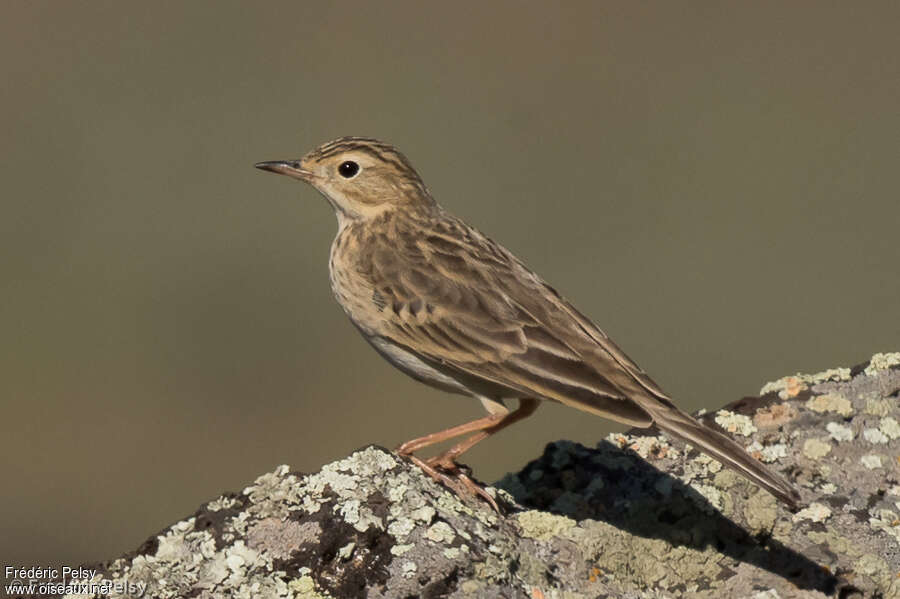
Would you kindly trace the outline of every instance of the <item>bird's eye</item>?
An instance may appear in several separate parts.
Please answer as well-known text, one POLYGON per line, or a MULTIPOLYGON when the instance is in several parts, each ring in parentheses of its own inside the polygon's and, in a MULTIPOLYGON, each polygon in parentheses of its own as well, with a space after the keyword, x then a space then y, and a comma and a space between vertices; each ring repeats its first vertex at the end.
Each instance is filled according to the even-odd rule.
POLYGON ((360 168, 357 162, 351 161, 345 161, 338 166, 338 171, 342 177, 349 179, 355 176, 359 172, 360 168))

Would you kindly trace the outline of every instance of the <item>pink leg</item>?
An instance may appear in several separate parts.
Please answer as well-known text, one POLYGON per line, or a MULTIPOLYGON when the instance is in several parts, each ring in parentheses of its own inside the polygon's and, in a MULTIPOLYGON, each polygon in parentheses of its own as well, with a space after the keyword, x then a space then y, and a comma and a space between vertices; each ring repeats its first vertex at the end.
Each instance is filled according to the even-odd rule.
POLYGON ((522 399, 518 408, 514 411, 504 415, 492 426, 480 430, 475 434, 460 442, 443 453, 428 460, 429 465, 447 468, 452 468, 457 458, 479 442, 513 424, 530 416, 538 408, 538 400, 532 399, 522 399))
POLYGON ((531 415, 537 408, 538 400, 527 398, 521 400, 518 408, 512 412, 498 412, 470 422, 408 441, 397 448, 397 453, 408 457, 432 478, 448 487, 461 497, 467 492, 479 495, 483 498, 499 513, 499 509, 493 498, 462 471, 454 460, 479 442, 508 426, 531 415), (466 434, 471 432, 475 433, 439 455, 424 461, 411 454, 424 447, 466 434))
POLYGON ((437 432, 413 439, 402 444, 394 450, 401 455, 409 455, 425 447, 475 431, 479 431, 496 425, 510 414, 493 414, 459 425, 437 432))

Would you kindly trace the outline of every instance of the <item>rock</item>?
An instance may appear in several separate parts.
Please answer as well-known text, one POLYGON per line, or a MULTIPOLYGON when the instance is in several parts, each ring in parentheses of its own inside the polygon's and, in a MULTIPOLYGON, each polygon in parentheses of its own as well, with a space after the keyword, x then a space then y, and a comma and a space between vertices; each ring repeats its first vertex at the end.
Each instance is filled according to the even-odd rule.
POLYGON ((481 500, 461 501, 409 463, 378 447, 366 447, 309 475, 290 472, 286 465, 261 476, 240 493, 221 496, 152 538, 134 552, 100 566, 93 582, 146 584, 145 597, 423 598, 464 597, 540 599, 686 597, 698 598, 805 597, 877 598, 900 597, 900 440, 896 424, 900 416, 900 354, 882 354, 855 369, 833 369, 817 375, 798 375, 767 384, 761 397, 743 399, 703 418, 708 425, 732 428, 737 440, 795 481, 802 494, 803 508, 793 515, 766 493, 697 451, 649 429, 611 435, 593 449, 561 440, 548 446, 542 456, 500 481, 492 492, 505 512, 497 515, 481 500))

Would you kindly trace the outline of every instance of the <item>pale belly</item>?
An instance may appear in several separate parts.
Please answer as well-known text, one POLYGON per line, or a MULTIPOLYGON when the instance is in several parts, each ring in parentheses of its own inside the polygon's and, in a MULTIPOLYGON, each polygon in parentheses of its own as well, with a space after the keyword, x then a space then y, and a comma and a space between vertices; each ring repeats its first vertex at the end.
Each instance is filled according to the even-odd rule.
POLYGON ((471 390, 455 379, 441 372, 418 357, 413 353, 389 342, 381 337, 366 337, 367 341, 389 362, 404 373, 416 380, 443 390, 455 393, 470 395, 474 394, 471 390))

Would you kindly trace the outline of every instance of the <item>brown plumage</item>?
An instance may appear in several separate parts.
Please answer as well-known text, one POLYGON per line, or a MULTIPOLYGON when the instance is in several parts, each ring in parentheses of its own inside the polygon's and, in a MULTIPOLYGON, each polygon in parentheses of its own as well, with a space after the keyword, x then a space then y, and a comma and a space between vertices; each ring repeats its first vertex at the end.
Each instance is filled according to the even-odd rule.
POLYGON ((482 439, 533 412, 539 400, 551 400, 640 428, 655 424, 664 431, 693 444, 789 504, 795 505, 800 497, 788 482, 762 465, 728 437, 703 425, 678 408, 651 378, 602 331, 506 249, 448 213, 435 202, 409 161, 389 144, 366 138, 343 138, 321 146, 299 160, 258 163, 257 167, 309 182, 334 206, 340 226, 330 253, 331 288, 345 312, 372 346, 394 365, 416 379, 442 389, 479 398, 489 413, 487 417, 408 442, 398 448, 433 476, 458 489, 469 488, 492 500, 455 467, 455 458, 482 439), (473 435, 442 454, 424 462, 411 454, 422 447, 469 433, 473 435), (521 407, 511 412, 504 406, 504 399, 518 399, 521 407))

